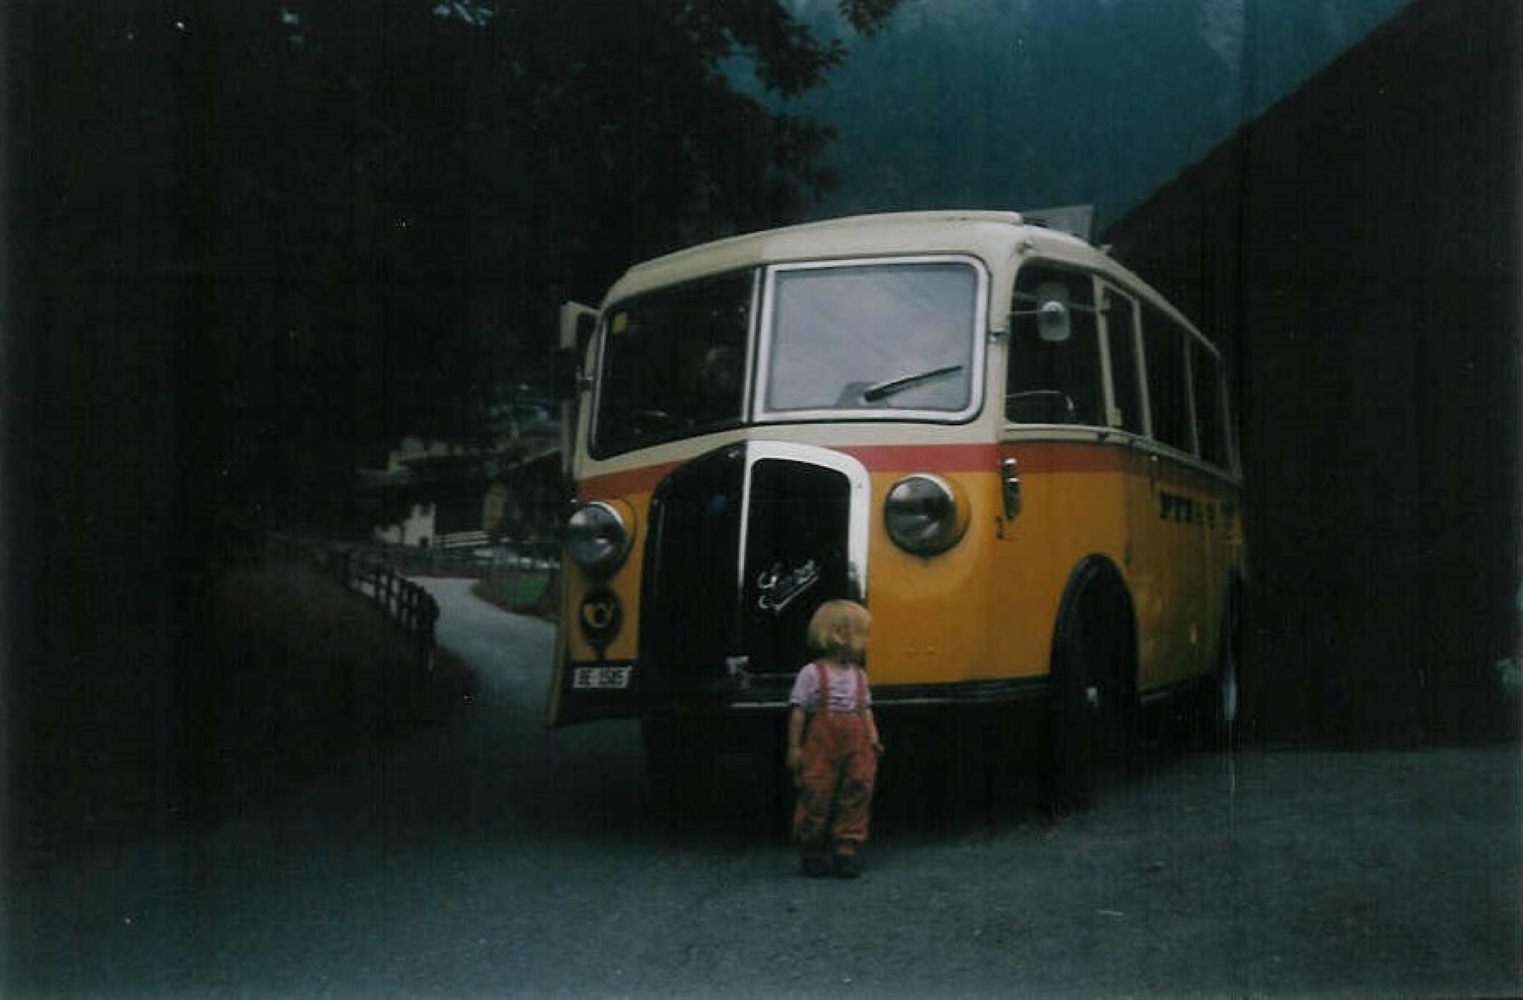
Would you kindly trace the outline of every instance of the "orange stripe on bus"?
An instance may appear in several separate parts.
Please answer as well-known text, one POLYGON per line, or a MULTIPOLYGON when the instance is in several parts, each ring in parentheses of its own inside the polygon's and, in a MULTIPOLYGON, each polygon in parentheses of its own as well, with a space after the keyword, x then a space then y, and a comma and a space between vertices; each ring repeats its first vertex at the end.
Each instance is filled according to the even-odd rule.
MULTIPOLYGON (((1018 460, 1020 474, 1127 472, 1137 474, 1145 469, 1145 455, 1120 446, 1078 442, 1019 442, 1000 445, 981 442, 960 444, 891 445, 846 445, 836 449, 859 460, 871 472, 997 472, 1000 459, 1008 454, 1018 460)), ((653 492, 663 477, 683 463, 669 462, 589 477, 581 482, 577 497, 583 500, 653 492)))
POLYGON ((1145 460, 1141 454, 1122 447, 1070 442, 1013 443, 1001 449, 1003 454, 1013 455, 1018 461, 1020 474, 1063 473, 1136 472, 1143 467, 1145 460))
POLYGON ((1021 473, 1137 472, 1144 468, 1145 459, 1141 454, 1121 446, 1082 442, 1027 442, 1001 444, 977 443, 946 445, 877 445, 843 446, 839 450, 857 457, 870 471, 879 472, 996 472, 1002 457, 1011 456, 1017 458, 1021 473))
POLYGON ((653 492, 660 480, 682 463, 668 462, 624 471, 588 477, 580 482, 578 488, 578 499, 583 501, 595 499, 653 492))
MULTIPOLYGON (((1149 475, 1148 464, 1154 453, 1118 444, 1095 444, 1079 442, 1020 442, 1001 446, 1001 455, 1012 455, 1017 459, 1020 474, 1063 473, 1120 473, 1136 476, 1149 475)), ((1214 492, 1223 489, 1224 478, 1162 453, 1157 453, 1160 467, 1158 473, 1162 480, 1182 483, 1190 488, 1214 492)))
POLYGON ((997 471, 1000 452, 994 445, 984 442, 965 444, 919 445, 858 445, 842 446, 838 450, 857 458, 870 471, 913 471, 944 472, 997 471))

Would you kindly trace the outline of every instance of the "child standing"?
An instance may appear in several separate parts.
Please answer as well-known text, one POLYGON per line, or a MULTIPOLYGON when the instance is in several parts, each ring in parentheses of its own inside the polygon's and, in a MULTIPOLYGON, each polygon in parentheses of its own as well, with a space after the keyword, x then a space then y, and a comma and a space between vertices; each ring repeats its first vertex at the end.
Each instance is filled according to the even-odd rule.
POLYGON ((871 708, 871 693, 864 668, 871 618, 866 608, 854 601, 834 600, 823 603, 810 620, 808 642, 819 658, 800 669, 790 694, 787 763, 799 790, 793 819, 793 836, 803 847, 802 871, 806 876, 852 878, 859 874, 854 855, 866 838, 878 757, 883 750, 871 708))

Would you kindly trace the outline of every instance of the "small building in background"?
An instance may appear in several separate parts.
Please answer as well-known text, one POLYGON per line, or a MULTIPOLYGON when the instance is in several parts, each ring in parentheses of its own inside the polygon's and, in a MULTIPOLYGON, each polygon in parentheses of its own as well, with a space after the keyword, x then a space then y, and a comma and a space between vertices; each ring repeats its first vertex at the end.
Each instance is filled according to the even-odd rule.
POLYGON ((560 526, 564 518, 567 496, 561 473, 561 453, 558 443, 552 443, 502 463, 488 488, 482 503, 482 526, 490 538, 525 554, 549 557, 557 549, 560 526))
POLYGON ((497 463, 495 452, 446 441, 433 441, 410 435, 388 454, 384 469, 360 469, 358 475, 362 508, 372 541, 419 547, 433 546, 460 534, 482 532, 481 497, 489 487, 497 463))
POLYGON ((549 555, 554 547, 565 499, 560 466, 559 425, 547 419, 514 421, 487 447, 409 435, 387 454, 381 467, 359 470, 357 475, 365 535, 374 542, 415 547, 453 547, 502 544, 527 553, 549 555))

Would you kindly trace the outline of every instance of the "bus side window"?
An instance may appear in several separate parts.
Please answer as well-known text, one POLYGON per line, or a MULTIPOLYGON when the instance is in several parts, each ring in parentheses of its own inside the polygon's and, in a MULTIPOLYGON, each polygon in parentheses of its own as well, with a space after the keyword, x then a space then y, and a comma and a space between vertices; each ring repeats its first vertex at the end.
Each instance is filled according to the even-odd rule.
POLYGON ((1012 422, 1105 425, 1093 282, 1088 274, 1038 265, 1027 265, 1019 274, 1014 296, 1006 390, 1006 418, 1012 422), (1063 296, 1070 314, 1070 336, 1060 341, 1045 340, 1040 334, 1036 314, 1043 300, 1063 296))
POLYGON ((1227 440, 1227 421, 1225 412, 1220 358, 1196 341, 1192 346, 1191 366, 1194 384, 1196 428, 1201 458, 1226 469, 1230 464, 1227 440))
POLYGON ((1132 433, 1142 435, 1145 431, 1141 386, 1141 369, 1138 357, 1136 310, 1134 299, 1106 286, 1103 306, 1110 356, 1113 398, 1116 411, 1112 416, 1112 424, 1132 433))
POLYGON ((1158 308, 1143 304, 1143 334, 1147 382, 1152 413, 1152 431, 1155 440, 1188 453, 1195 451, 1191 412, 1190 384, 1187 379, 1186 346, 1186 332, 1158 308))

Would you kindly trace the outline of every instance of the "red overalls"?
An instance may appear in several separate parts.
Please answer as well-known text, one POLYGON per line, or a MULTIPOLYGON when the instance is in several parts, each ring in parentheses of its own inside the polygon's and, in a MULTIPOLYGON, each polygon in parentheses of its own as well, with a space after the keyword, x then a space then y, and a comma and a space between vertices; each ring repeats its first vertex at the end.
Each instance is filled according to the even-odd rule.
POLYGON ((853 670, 856 684, 855 709, 848 711, 830 711, 829 671, 822 663, 815 663, 819 677, 819 708, 808 715, 803 743, 798 795, 793 820, 794 839, 808 847, 831 848, 837 855, 851 855, 867 837, 877 758, 870 741, 864 713, 866 702, 866 679, 860 667, 853 670))

